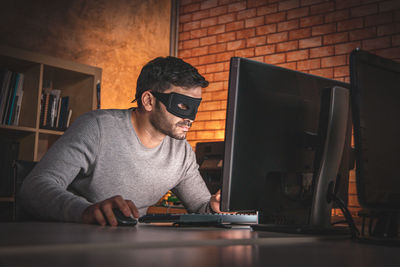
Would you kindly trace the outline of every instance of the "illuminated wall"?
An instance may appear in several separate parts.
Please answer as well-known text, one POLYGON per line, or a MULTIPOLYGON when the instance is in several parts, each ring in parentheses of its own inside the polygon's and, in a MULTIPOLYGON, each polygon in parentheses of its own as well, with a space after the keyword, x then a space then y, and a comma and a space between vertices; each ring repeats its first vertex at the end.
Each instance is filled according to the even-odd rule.
POLYGON ((76 0, 61 1, 41 0, 15 0, 13 1, 2 1, 0 13, 0 44, 20 48, 34 52, 70 60, 103 68, 101 97, 102 103, 101 108, 126 108, 131 106, 130 102, 133 98, 136 86, 136 80, 142 66, 151 59, 158 56, 165 56, 169 54, 170 18, 171 0, 90 0, 86 1, 76 0))

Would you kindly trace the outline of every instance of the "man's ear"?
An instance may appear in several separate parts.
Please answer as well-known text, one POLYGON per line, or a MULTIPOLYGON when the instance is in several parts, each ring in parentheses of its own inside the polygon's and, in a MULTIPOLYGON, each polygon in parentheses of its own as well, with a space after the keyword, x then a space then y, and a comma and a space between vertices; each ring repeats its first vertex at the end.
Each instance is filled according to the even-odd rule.
POLYGON ((144 92, 143 92, 141 97, 143 108, 147 111, 152 111, 154 109, 155 103, 155 97, 149 92, 151 91, 146 91, 144 92))

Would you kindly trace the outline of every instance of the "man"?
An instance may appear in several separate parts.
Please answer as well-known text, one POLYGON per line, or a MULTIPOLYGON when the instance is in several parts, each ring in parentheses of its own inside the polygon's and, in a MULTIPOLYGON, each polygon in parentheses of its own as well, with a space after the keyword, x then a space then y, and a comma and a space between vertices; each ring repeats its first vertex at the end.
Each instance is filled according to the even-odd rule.
POLYGON ((125 216, 138 217, 145 214, 148 207, 156 203, 168 190, 172 190, 182 201, 189 212, 219 212, 219 194, 211 196, 200 175, 193 150, 185 139, 197 112, 201 99, 201 90, 209 84, 194 67, 180 59, 172 57, 160 58, 148 62, 143 68, 137 82, 136 98, 139 108, 124 110, 98 110, 87 113, 78 118, 50 149, 24 181, 20 195, 26 210, 36 216, 43 219, 89 223, 104 225, 108 223, 113 226, 118 224, 111 209, 119 208, 125 216))

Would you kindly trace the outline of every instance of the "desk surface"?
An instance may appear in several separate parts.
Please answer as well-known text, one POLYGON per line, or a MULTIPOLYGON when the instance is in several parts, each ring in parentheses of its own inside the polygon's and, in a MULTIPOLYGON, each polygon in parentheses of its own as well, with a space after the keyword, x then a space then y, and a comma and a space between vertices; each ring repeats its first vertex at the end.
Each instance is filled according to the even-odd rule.
POLYGON ((208 228, 183 228, 147 225, 140 224, 133 228, 119 227, 103 227, 99 226, 63 223, 53 223, 34 222, 30 223, 0 223, 0 267, 11 266, 97 266, 176 266, 180 267, 189 266, 307 266, 367 266, 400 266, 400 249, 395 247, 376 246, 357 243, 343 237, 314 237, 310 236, 260 232, 255 232, 245 227, 230 229, 208 228))

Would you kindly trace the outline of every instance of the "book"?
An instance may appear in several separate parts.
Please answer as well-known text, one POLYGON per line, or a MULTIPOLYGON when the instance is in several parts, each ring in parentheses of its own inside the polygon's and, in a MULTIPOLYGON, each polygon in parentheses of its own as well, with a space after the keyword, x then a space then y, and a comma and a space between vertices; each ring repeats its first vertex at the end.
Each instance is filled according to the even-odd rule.
POLYGON ((10 99, 11 102, 10 103, 9 111, 7 114, 6 123, 7 125, 11 125, 12 123, 13 114, 15 111, 16 101, 15 103, 18 88, 20 81, 20 73, 15 73, 16 77, 14 87, 12 91, 12 95, 10 99))
POLYGON ((6 100, 1 121, 2 124, 6 124, 10 111, 11 102, 13 97, 17 74, 14 72, 12 72, 11 75, 11 79, 7 89, 6 88, 7 92, 5 102, 6 100))
POLYGON ((24 91, 23 90, 24 78, 24 74, 20 73, 20 76, 19 83, 16 95, 16 106, 15 115, 12 121, 12 125, 17 125, 19 124, 19 120, 21 108, 22 100, 24 91))

